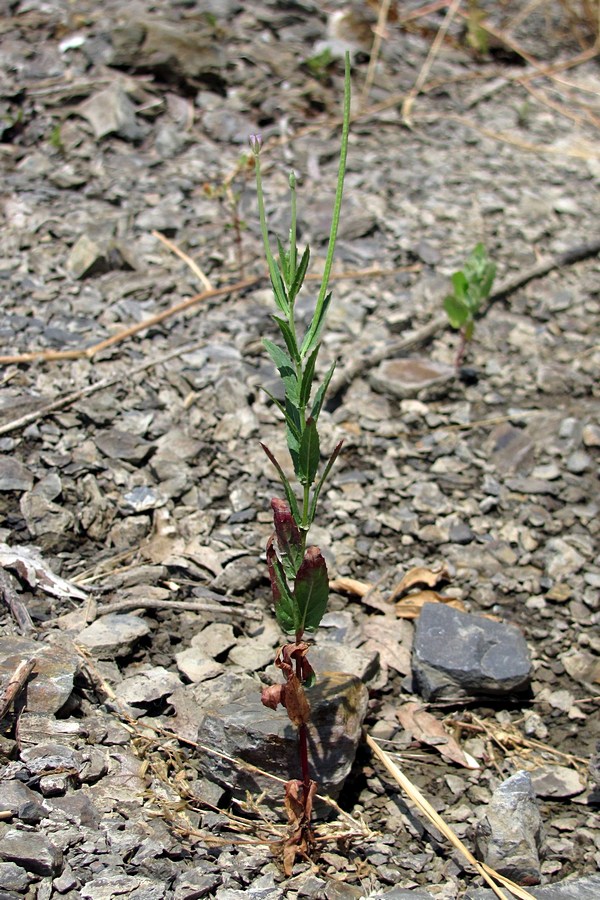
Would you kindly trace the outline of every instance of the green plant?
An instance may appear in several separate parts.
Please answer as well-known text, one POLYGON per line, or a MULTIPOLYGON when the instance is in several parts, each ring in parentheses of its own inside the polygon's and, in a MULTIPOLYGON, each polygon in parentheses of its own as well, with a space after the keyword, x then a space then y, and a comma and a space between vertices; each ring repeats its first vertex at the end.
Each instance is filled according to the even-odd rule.
POLYGON ((295 303, 306 276, 310 255, 308 245, 300 256, 296 243, 296 178, 292 172, 289 177, 291 218, 288 248, 277 238, 278 259, 271 252, 262 185, 260 160, 261 138, 253 135, 249 141, 254 155, 259 216, 269 274, 278 314, 273 316, 281 337, 279 344, 265 338, 264 344, 281 377, 285 394, 282 401, 267 393, 280 412, 286 427, 287 444, 299 489, 299 497, 280 463, 266 445, 262 445, 281 482, 285 499, 275 498, 271 501, 275 528, 268 541, 266 553, 276 617, 282 631, 291 638, 278 652, 275 663, 283 675, 285 682, 263 688, 262 699, 264 705, 276 709, 281 703, 298 732, 301 779, 288 781, 285 791, 285 804, 290 824, 289 834, 283 846, 284 869, 290 874, 296 854, 307 855, 313 842, 310 823, 313 800, 317 787, 309 772, 307 725, 310 717, 310 706, 306 691, 314 684, 315 674, 307 659, 309 645, 303 636, 316 630, 326 610, 329 590, 329 581, 325 560, 319 548, 307 545, 308 532, 315 517, 319 495, 341 448, 340 441, 322 468, 318 422, 335 364, 330 367, 313 395, 320 341, 331 299, 328 287, 340 217, 347 152, 350 114, 350 63, 347 55, 345 67, 344 111, 339 168, 325 268, 310 324, 301 337, 295 313, 295 303))
POLYGON ((459 369, 466 347, 473 337, 476 316, 482 304, 490 295, 496 272, 496 266, 489 258, 483 243, 478 243, 465 262, 463 268, 455 272, 451 277, 453 293, 445 297, 443 304, 451 326, 460 330, 461 338, 454 366, 459 369))

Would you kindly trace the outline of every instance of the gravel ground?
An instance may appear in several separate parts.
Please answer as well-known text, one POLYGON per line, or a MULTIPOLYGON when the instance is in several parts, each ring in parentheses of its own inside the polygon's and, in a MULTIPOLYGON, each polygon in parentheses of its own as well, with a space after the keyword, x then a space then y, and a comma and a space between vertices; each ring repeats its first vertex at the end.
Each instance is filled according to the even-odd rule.
MULTIPOLYGON (((523 824, 530 857, 512 875, 547 900, 597 897, 600 860, 598 726, 600 557, 598 553, 599 184, 597 60, 584 58, 551 80, 538 67, 577 57, 581 50, 552 0, 522 18, 512 37, 529 59, 496 41, 487 55, 469 49, 458 12, 405 121, 401 107, 424 65, 444 11, 401 22, 419 3, 394 4, 368 98, 364 96, 376 4, 253 2, 91 4, 14 2, 0 24, 0 159, 2 164, 0 442, 0 672, 5 690, 20 663, 36 663, 27 688, 3 716, 0 783, 0 897, 87 898, 302 897, 474 898, 482 883, 472 867, 414 807, 363 741, 342 760, 352 771, 338 797, 339 808, 320 829, 321 853, 285 877, 269 845, 283 832, 278 793, 248 797, 229 772, 239 766, 203 750, 210 708, 222 723, 239 714, 230 705, 273 677, 272 659, 281 639, 271 611, 263 550, 271 529, 269 502, 279 489, 258 440, 280 452, 285 442, 275 409, 260 388, 276 384, 261 338, 274 335, 246 140, 261 132, 265 185, 273 230, 286 235, 288 171, 299 175, 300 243, 310 242, 315 273, 323 264, 336 175, 343 74, 337 51, 351 40, 354 113, 333 302, 319 366, 338 360, 335 387, 321 421, 327 448, 345 440, 311 538, 324 550, 336 589, 314 650, 315 667, 350 673, 370 689, 365 725, 469 848, 489 861, 478 823, 490 816, 508 778, 525 771, 532 817, 523 824), (525 640, 531 666, 527 690, 425 696, 412 653, 422 579, 467 616, 488 616, 525 640), (480 241, 497 264, 499 293, 478 321, 459 374, 453 368, 459 340, 440 314, 451 275, 480 241), (412 700, 447 728, 440 733, 416 732, 406 716, 412 700), (417 566, 427 571, 404 596, 394 588, 417 566), (444 734, 453 736, 467 758, 448 760, 444 734), (573 893, 548 893, 573 878, 573 893), (172 247, 195 260, 199 274, 172 247)), ((277 763, 258 747, 260 767, 273 773, 277 763)), ((310 317, 310 290, 299 305, 310 317)))

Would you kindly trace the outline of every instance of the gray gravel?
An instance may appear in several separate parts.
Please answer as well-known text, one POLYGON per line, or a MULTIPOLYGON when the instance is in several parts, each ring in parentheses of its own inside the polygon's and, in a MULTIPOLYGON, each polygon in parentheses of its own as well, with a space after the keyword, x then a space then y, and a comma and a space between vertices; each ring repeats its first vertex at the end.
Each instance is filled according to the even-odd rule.
MULTIPOLYGON (((243 158, 249 133, 263 133, 266 196, 275 231, 287 233, 287 171, 298 172, 301 242, 310 241, 315 273, 322 266, 336 172, 342 72, 336 53, 347 43, 352 50, 355 111, 366 79, 374 15, 368 4, 213 1, 198 9, 185 3, 155 6, 53 2, 13 4, 2 23, 0 109, 3 229, 0 234, 0 354, 61 353, 63 357, 3 362, 0 383, 0 686, 4 690, 22 661, 36 661, 26 687, 5 715, 0 741, 0 893, 2 897, 179 900, 195 898, 488 898, 489 892, 358 742, 361 719, 472 850, 479 822, 492 815, 505 785, 525 770, 545 839, 530 818, 518 833, 533 855, 524 877, 538 900, 579 900, 598 895, 600 832, 597 821, 600 567, 599 554, 598 257, 591 252, 504 291, 479 320, 459 378, 453 371, 458 339, 439 315, 450 277, 480 240, 497 264, 499 285, 598 237, 597 69, 593 59, 568 69, 569 85, 544 79, 508 52, 479 59, 468 49, 455 20, 405 128, 399 108, 426 58, 443 13, 432 13, 412 26, 389 21, 366 111, 354 120, 336 270, 353 274, 337 282, 319 366, 338 360, 334 394, 322 415, 324 451, 344 439, 312 536, 325 554, 331 576, 370 584, 367 594, 336 590, 312 654, 317 673, 344 673, 363 699, 334 784, 343 810, 321 825, 318 867, 300 860, 287 880, 269 849, 283 824, 280 802, 233 790, 240 767, 217 754, 235 755, 254 733, 240 728, 241 745, 223 732, 227 713, 238 726, 274 674, 272 662, 282 638, 270 609, 263 550, 271 528, 269 501, 279 488, 258 440, 280 455, 285 442, 275 409, 260 387, 276 387, 260 338, 273 333, 251 174, 243 158), (437 701, 414 667, 430 617, 470 622, 513 641, 500 660, 500 689, 469 663, 468 700, 447 689, 437 701), (419 743, 399 723, 397 709, 407 701, 422 701, 479 768, 460 768, 438 752, 440 737, 419 743), (205 287, 155 230, 194 259, 215 288, 256 279, 145 325, 205 287), (444 577, 394 593, 406 572, 443 569, 444 577), (333 50, 330 65, 306 63, 325 43, 333 50)), ((529 12, 513 37, 546 64, 576 55, 557 2, 529 12)), ((432 655, 480 663, 485 655, 457 639, 432 655)), ((260 763, 274 773, 280 763, 258 746, 260 763)), ((298 307, 310 316, 312 283, 298 307)), ((398 4, 401 15, 422 3, 398 4)))

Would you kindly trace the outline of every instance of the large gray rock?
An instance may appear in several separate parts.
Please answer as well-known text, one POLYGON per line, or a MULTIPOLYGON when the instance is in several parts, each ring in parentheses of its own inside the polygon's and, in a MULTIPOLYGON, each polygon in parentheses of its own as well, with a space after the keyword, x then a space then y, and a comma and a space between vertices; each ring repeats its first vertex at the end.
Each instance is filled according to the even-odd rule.
POLYGON ((26 870, 42 876, 53 876, 60 873, 63 863, 63 853, 45 835, 33 832, 11 830, 3 834, 0 844, 0 859, 17 864, 26 870))
POLYGON ((478 852, 487 865, 519 884, 531 885, 540 883, 541 874, 539 854, 542 842, 542 821, 529 772, 519 771, 501 784, 495 791, 482 819, 477 826, 476 839, 478 852))
POLYGON ((412 657, 413 678, 420 693, 427 700, 449 697, 491 696, 498 697, 525 691, 529 687, 532 669, 529 653, 524 637, 516 627, 459 611, 440 603, 428 603, 423 606, 416 628, 412 657))
MULTIPOLYGON (((202 745, 218 748, 221 753, 241 759, 286 781, 299 776, 298 741, 297 731, 281 707, 275 711, 262 705, 259 690, 253 689, 235 701, 206 710, 197 739, 202 745)), ((319 792, 337 797, 353 763, 367 707, 368 692, 362 681, 355 676, 339 673, 327 673, 320 676, 316 684, 308 693, 311 709, 311 721, 309 725, 309 757, 312 777, 319 783, 319 792)), ((248 791, 265 794, 275 802, 281 801, 282 787, 280 783, 244 769, 208 752, 202 752, 200 769, 205 776, 227 788, 240 798, 248 791)))
MULTIPOLYGON (((541 887, 528 888, 529 892, 538 900, 597 900, 600 895, 600 873, 584 877, 571 879, 558 883, 541 887)), ((468 890, 463 900, 496 900, 496 896, 492 890, 484 889, 468 890)))

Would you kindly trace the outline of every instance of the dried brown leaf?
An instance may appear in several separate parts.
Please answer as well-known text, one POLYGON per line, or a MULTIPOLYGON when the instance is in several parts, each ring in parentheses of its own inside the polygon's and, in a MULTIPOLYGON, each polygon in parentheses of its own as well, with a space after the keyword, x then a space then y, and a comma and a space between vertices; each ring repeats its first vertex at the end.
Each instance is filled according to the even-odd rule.
POLYGON ((427 588, 434 588, 443 582, 450 581, 449 574, 447 567, 443 566, 437 570, 432 570, 425 567, 415 567, 409 570, 391 592, 389 600, 393 602, 397 600, 414 587, 420 586, 427 588))
POLYGON ((431 590, 425 590, 416 592, 405 597, 396 603, 396 615, 400 618, 412 619, 418 617, 422 608, 425 603, 434 602, 444 603, 453 608, 461 611, 465 611, 465 605, 459 600, 439 593, 431 590))
POLYGON ((399 708, 396 713, 398 719, 403 728, 411 734, 414 739, 433 747, 439 751, 441 755, 455 763, 469 769, 479 769, 478 765, 473 758, 465 754, 456 741, 445 729, 443 723, 438 720, 415 702, 408 702, 399 708))

